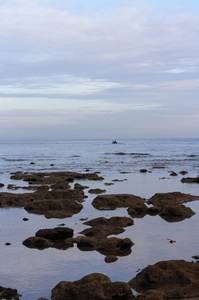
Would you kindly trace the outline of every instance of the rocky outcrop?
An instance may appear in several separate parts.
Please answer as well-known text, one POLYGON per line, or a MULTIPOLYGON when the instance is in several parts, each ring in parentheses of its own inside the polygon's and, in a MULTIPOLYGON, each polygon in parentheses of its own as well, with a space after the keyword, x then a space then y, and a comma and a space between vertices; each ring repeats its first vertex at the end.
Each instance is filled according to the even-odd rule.
POLYGON ((133 195, 127 194, 113 194, 111 195, 99 195, 93 200, 92 204, 96 209, 103 210, 113 210, 119 207, 129 207, 134 204, 132 203, 136 203, 138 202, 143 203, 144 201, 141 197, 133 195))
POLYGON ((148 204, 152 204, 157 207, 162 207, 168 205, 180 204, 196 200, 199 200, 199 196, 195 196, 178 192, 175 192, 171 193, 157 193, 148 200, 148 204))
POLYGON ((188 177, 186 178, 182 178, 181 181, 183 183, 199 183, 199 176, 195 178, 188 177))
POLYGON ((103 180, 103 177, 99 177, 97 173, 87 173, 67 172, 49 172, 43 173, 39 172, 35 173, 29 173, 15 172, 11 177, 11 179, 27 181, 30 184, 53 184, 56 182, 61 182, 59 183, 68 182, 72 182, 76 179, 101 180, 103 180))
POLYGON ((183 260, 173 260, 169 261, 162 261, 155 264, 149 266, 145 268, 132 279, 129 284, 132 288, 139 292, 144 293, 145 297, 141 296, 141 297, 137 299, 183 299, 187 298, 198 297, 199 293, 199 264, 191 262, 187 262, 183 260), (160 298, 154 298, 154 295, 159 295, 160 298), (146 297, 146 295, 151 295, 150 297, 146 297))
POLYGON ((77 281, 72 282, 66 281, 62 281, 55 286, 52 290, 51 297, 52 300, 58 300, 62 299, 73 300, 86 300, 90 299, 95 300, 100 300, 104 299, 109 300, 113 299, 122 300, 127 299, 129 300, 134 298, 132 291, 128 284, 121 282, 111 282, 110 278, 102 274, 96 273, 88 275, 77 281))
POLYGON ((19 297, 23 296, 19 294, 18 293, 17 289, 7 288, 0 286, 0 299, 4 299, 9 300, 13 299, 14 300, 19 300, 19 297))

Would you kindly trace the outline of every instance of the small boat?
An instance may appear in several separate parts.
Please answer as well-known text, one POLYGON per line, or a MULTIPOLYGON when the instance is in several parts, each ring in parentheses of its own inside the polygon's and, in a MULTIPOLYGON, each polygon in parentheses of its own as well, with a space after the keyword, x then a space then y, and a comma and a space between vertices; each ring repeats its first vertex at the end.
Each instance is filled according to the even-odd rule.
POLYGON ((117 141, 115 140, 111 142, 113 143, 111 144, 117 144, 117 141))

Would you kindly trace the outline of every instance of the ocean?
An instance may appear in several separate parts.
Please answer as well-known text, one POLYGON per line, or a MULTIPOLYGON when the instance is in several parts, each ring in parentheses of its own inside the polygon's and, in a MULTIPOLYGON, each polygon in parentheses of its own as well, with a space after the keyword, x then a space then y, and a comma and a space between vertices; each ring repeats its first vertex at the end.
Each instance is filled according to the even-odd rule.
MULTIPOLYGON (((73 281, 91 273, 98 272, 109 276, 112 281, 122 281, 127 282, 136 276, 138 270, 162 260, 177 259, 184 259, 191 262, 193 255, 199 255, 199 242, 197 232, 199 221, 199 201, 186 203, 196 214, 192 217, 183 221, 170 223, 157 216, 146 216, 142 218, 135 218, 133 226, 125 228, 125 232, 116 237, 130 237, 134 244, 131 255, 120 257, 115 263, 107 264, 104 260, 104 256, 95 251, 89 252, 83 252, 74 247, 67 250, 59 250, 51 248, 43 250, 29 249, 22 245, 23 240, 34 235, 37 230, 44 228, 53 228, 62 223, 74 229, 74 236, 78 235, 81 230, 88 227, 82 224, 81 218, 92 219, 101 216, 108 218, 112 216, 129 216, 125 207, 111 211, 99 211, 93 208, 91 202, 97 196, 84 191, 88 198, 83 202, 84 207, 80 213, 70 218, 62 219, 48 219, 40 215, 29 214, 22 208, 0 208, 0 241, 1 257, 0 286, 16 288, 22 296, 21 300, 35 300, 42 296, 50 300, 51 290, 61 280, 73 281), (23 221, 24 217, 29 218, 28 222, 23 221), (6 246, 5 242, 10 242, 11 246, 6 246), (171 238, 175 243, 168 243, 171 238)), ((197 177, 199 173, 199 139, 125 139, 113 144, 111 140, 56 140, 0 141, 0 180, 5 186, 1 188, 0 192, 16 192, 7 189, 8 184, 26 185, 27 183, 10 179, 11 174, 18 171, 25 172, 54 172, 59 171, 92 172, 100 172, 100 176, 104 177, 104 181, 84 181, 84 185, 94 188, 106 189, 106 194, 133 194, 148 199, 156 193, 173 192, 177 191, 194 195, 199 195, 199 187, 197 183, 182 183, 181 178, 186 177, 197 177), (188 171, 187 175, 180 174, 181 171, 188 171), (175 172, 178 176, 170 176, 171 172, 175 172), (104 183, 115 183, 106 187, 104 183), (141 169, 147 169, 145 173, 140 172, 141 169)), ((23 189, 18 189, 17 193, 24 193, 23 189)), ((73 189, 74 182, 70 185, 73 189)))

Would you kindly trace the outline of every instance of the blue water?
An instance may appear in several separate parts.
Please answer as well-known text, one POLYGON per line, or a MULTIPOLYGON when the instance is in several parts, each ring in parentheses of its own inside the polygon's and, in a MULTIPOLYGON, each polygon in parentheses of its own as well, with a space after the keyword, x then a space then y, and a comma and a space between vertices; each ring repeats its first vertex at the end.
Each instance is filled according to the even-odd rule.
MULTIPOLYGON (((199 224, 199 201, 186 204, 197 213, 191 218, 177 223, 168 223, 158 216, 154 217, 146 216, 141 219, 134 219, 135 224, 117 237, 130 237, 135 244, 132 248, 132 252, 129 256, 120 258, 114 263, 110 264, 104 263, 104 256, 96 252, 83 252, 74 247, 65 251, 54 249, 48 249, 41 251, 24 247, 21 242, 28 237, 34 235, 37 230, 43 228, 52 228, 62 223, 74 229, 76 237, 84 227, 79 219, 87 217, 90 219, 101 216, 108 217, 120 215, 128 216, 127 209, 118 209, 114 211, 98 211, 93 208, 91 203, 95 195, 90 195, 86 189, 85 193, 88 197, 84 203, 84 209, 78 214, 66 219, 47 219, 43 216, 29 214, 22 208, 0 209, 0 240, 1 258, 0 281, 1 286, 16 288, 22 295, 22 300, 34 300, 40 297, 50 299, 51 289, 61 280, 73 281, 93 272, 100 272, 108 276, 114 281, 118 280, 127 282, 137 274, 137 270, 161 260, 174 259, 182 259, 191 260, 192 255, 199 255, 199 243, 196 229, 199 224), (176 243, 170 244, 167 239, 176 239, 176 243), (24 217, 30 218, 28 222, 23 221, 24 217), (5 246, 5 242, 10 242, 11 246, 5 246)), ((92 172, 100 172, 105 180, 98 182, 83 182, 91 188, 105 188, 107 194, 116 193, 129 193, 148 198, 158 192, 171 192, 178 191, 195 195, 199 195, 199 184, 184 184, 180 181, 183 176, 179 172, 183 170, 189 171, 187 176, 194 177, 199 176, 199 139, 133 139, 131 140, 118 140, 116 145, 109 140, 92 140, 42 141, 0 141, 0 182, 6 184, 0 191, 7 191, 7 184, 25 185, 25 182, 16 182, 10 179, 11 173, 16 171, 29 172, 71 171, 84 172, 88 169, 92 172), (121 180, 110 186, 104 186, 105 182, 113 182, 114 178, 121 180), (178 173, 177 177, 170 176, 171 171, 178 173), (140 173, 141 168, 145 168, 150 172, 140 173)))

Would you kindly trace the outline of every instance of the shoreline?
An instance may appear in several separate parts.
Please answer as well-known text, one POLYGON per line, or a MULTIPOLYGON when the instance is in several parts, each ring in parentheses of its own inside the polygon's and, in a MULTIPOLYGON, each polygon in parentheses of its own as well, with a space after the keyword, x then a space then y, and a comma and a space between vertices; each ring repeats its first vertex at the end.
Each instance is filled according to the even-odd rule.
MULTIPOLYGON (((123 176, 123 180, 121 179, 117 179, 119 180, 114 179, 110 182, 115 184, 111 185, 106 185, 105 187, 104 183, 109 183, 107 182, 105 177, 104 181, 101 177, 101 174, 93 173, 92 175, 87 172, 83 176, 78 173, 70 172, 52 172, 51 175, 48 173, 44 173, 43 177, 42 178, 41 173, 36 172, 29 175, 28 174, 18 173, 13 174, 12 176, 14 176, 12 180, 15 178, 16 182, 17 183, 16 177, 20 182, 24 179, 27 180, 28 184, 26 187, 27 189, 28 187, 32 189, 34 186, 33 192, 29 193, 24 197, 23 194, 19 194, 21 200, 18 199, 18 205, 22 205, 20 206, 24 208, 23 201, 27 202, 27 199, 32 199, 30 204, 34 203, 34 201, 39 201, 37 200, 38 196, 35 197, 35 199, 31 196, 34 194, 40 193, 40 199, 42 194, 44 199, 50 197, 52 204, 52 191, 54 191, 54 195, 55 199, 62 197, 66 197, 65 200, 68 197, 72 198, 72 194, 69 195, 71 196, 66 196, 67 192, 66 191, 72 190, 76 192, 72 192, 74 197, 78 197, 76 196, 79 195, 79 201, 81 206, 82 204, 82 209, 83 215, 87 214, 85 210, 89 208, 90 210, 95 212, 96 215, 101 216, 106 219, 110 219, 112 214, 112 216, 116 216, 120 215, 119 210, 126 211, 126 215, 134 220, 135 224, 132 227, 132 228, 137 226, 136 222, 140 223, 144 221, 143 223, 145 223, 145 219, 148 219, 146 211, 143 213, 142 211, 140 215, 138 215, 132 214, 132 205, 122 203, 121 208, 117 208, 117 204, 114 210, 105 208, 104 210, 95 208, 93 210, 92 205, 93 199, 98 198, 98 199, 101 197, 96 195, 98 194, 89 193, 89 188, 90 188, 94 187, 93 186, 99 190, 103 186, 106 190, 107 188, 106 192, 100 193, 100 194, 103 199, 103 195, 109 194, 109 191, 117 186, 118 186, 118 189, 121 189, 121 185, 124 185, 124 189, 125 189, 125 185, 128 184, 128 180, 125 180, 124 176, 127 176, 127 174, 120 174, 120 176, 123 176), (53 184, 54 185, 53 189, 51 186, 49 190, 45 187, 45 185, 53 184), (127 209, 130 205, 131 207, 131 216, 127 213, 127 209), (92 182, 89 187, 85 187, 84 184, 85 183, 87 184, 92 182), (76 183, 79 183, 79 190, 78 188, 74 188, 76 183), (71 175, 72 174, 78 177, 73 177, 73 181, 72 182, 71 175), (67 185, 71 184, 72 188, 67 185), (65 176, 60 177, 62 176, 61 175, 65 174, 65 176), (96 178, 94 180, 90 179, 92 178, 96 178), (66 176, 68 180, 69 179, 67 182, 66 178, 66 176), (59 176, 55 176, 58 175, 59 173, 59 176), (100 178, 100 180, 97 179, 100 178), (40 181, 43 180, 43 182, 40 181), (65 192, 62 191, 64 190, 65 192)), ((62 218, 64 217, 64 223, 68 223, 68 220, 71 219, 75 218, 75 227, 73 224, 73 229, 75 229, 75 235, 77 234, 77 230, 74 228, 78 226, 80 227, 84 227, 83 222, 84 217, 78 219, 78 213, 75 215, 71 216, 65 220, 66 214, 65 217, 62 213, 62 218), (79 222, 79 225, 76 223, 79 222)), ((102 267, 101 267, 103 270, 104 263, 107 265, 111 266, 110 268, 104 267, 106 271, 109 269, 109 273, 113 264, 118 264, 118 261, 114 262, 110 263, 104 262, 103 264, 101 259, 100 257, 100 259, 102 267)), ((168 247, 168 244, 175 247, 175 246, 178 242, 177 238, 177 243, 173 237, 168 237, 167 244, 168 247)), ((129 232, 132 230, 130 228, 126 229, 125 227, 125 232, 115 237, 122 239, 120 240, 122 240, 125 235, 129 236, 129 232)), ((51 214, 52 219, 48 219, 49 222, 55 223, 55 220, 59 222, 56 223, 62 223, 61 219, 56 219, 58 218, 56 216, 51 214)), ((15 201, 15 197, 13 192, 6 196, 9 196, 9 201, 12 201, 12 205, 16 206, 15 205, 14 203, 15 201)), ((22 223, 27 224, 33 215, 31 214, 27 214, 29 217, 25 217, 28 219, 27 222, 22 221, 24 222, 22 223)), ((134 245, 129 246, 132 247, 132 254, 130 250, 130 255, 132 255, 133 255, 134 247, 136 247, 137 242, 136 241, 134 245)), ((113 255, 114 257, 110 257, 108 258, 114 261, 115 261, 115 255, 113 250, 112 256, 113 255)), ((153 213, 149 218, 154 218, 156 221, 158 217, 153 216, 154 212, 153 213)), ((90 219, 95 219, 93 213, 93 218, 92 217, 87 215, 86 218, 90 219)), ((120 253, 119 256, 119 260, 125 259, 129 254, 128 255, 121 258, 120 253)), ((152 174, 143 174, 140 176, 149 176, 152 174)), ((41 210, 38 215, 37 212, 38 214, 38 210, 36 213, 39 217, 39 214, 41 217, 41 210)), ((15 191, 17 191, 17 184, 14 187, 15 191)), ((91 252, 87 252, 89 257, 91 255, 92 258, 91 252)), ((13 245, 11 241, 11 245, 5 247, 13 247, 13 245)), ((76 239, 75 244, 76 242, 80 245, 80 239, 78 242, 76 239)), ((36 249, 31 249, 31 251, 39 251, 36 249)), ((105 196, 106 204, 107 206, 107 199, 105 196)), ((119 197, 121 198, 121 193, 116 195, 120 195, 119 197)), ((143 203, 144 199, 142 199, 141 201, 143 205, 143 203)), ((194 253, 191 255, 195 255, 199 253, 194 253)), ((48 225, 48 228, 53 228, 52 226, 50 227, 48 225)), ((99 232, 99 228, 97 228, 97 232, 99 232)), ((85 239, 84 237, 83 241, 85 244, 85 239)), ((83 251, 77 249, 76 252, 79 251, 83 251)), ((133 245, 134 241, 132 237, 132 239, 133 245)), ((131 281, 132 278, 127 279, 131 281)), ((146 207, 142 208, 146 210, 146 207)), ((56 224, 56 227, 58 227, 58 224, 56 224)), ((27 234, 25 238, 28 238, 27 234)), ((171 222, 170 220, 170 224, 173 225, 171 222)), ((91 242, 94 243, 93 239, 91 242)), ((98 248, 99 246, 94 245, 98 248)), ((110 255, 108 251, 108 256, 110 255)), ((179 196, 182 198, 182 195, 179 196)), ((79 213, 80 216, 82 214, 80 213, 79 213)), ((175 226, 178 223, 176 222, 175 226)), ((48 251, 46 250, 41 250, 44 251, 48 251)), ((70 251, 68 250, 63 250, 66 251, 70 251)), ((135 208, 134 206, 134 210, 135 212, 135 208)), ((41 229, 43 228, 39 228, 37 229, 41 229)), ((57 250, 55 251, 59 251, 61 250, 57 250)), ((34 211, 30 211, 33 212, 34 214, 34 211)), ((81 246, 78 247, 81 248, 81 246)), ((85 250, 88 251, 88 249, 85 250)), ((172 180, 174 179, 169 179, 172 180)), ((140 206, 139 209, 140 211, 140 206)), ((92 235, 94 234, 93 232, 92 235)), ((70 243, 72 242, 71 240, 70 243)), ((88 242, 87 245, 88 247, 88 242)), ((23 251, 25 250, 24 248, 23 251)), ((76 280, 78 279, 77 277, 76 280)), ((40 297, 42 296, 41 294, 40 297)), ((23 295, 22 298, 23 300, 23 295)), ((146 298, 149 299, 151 298, 146 298)), ((38 206, 38 202, 37 203, 38 206)))

